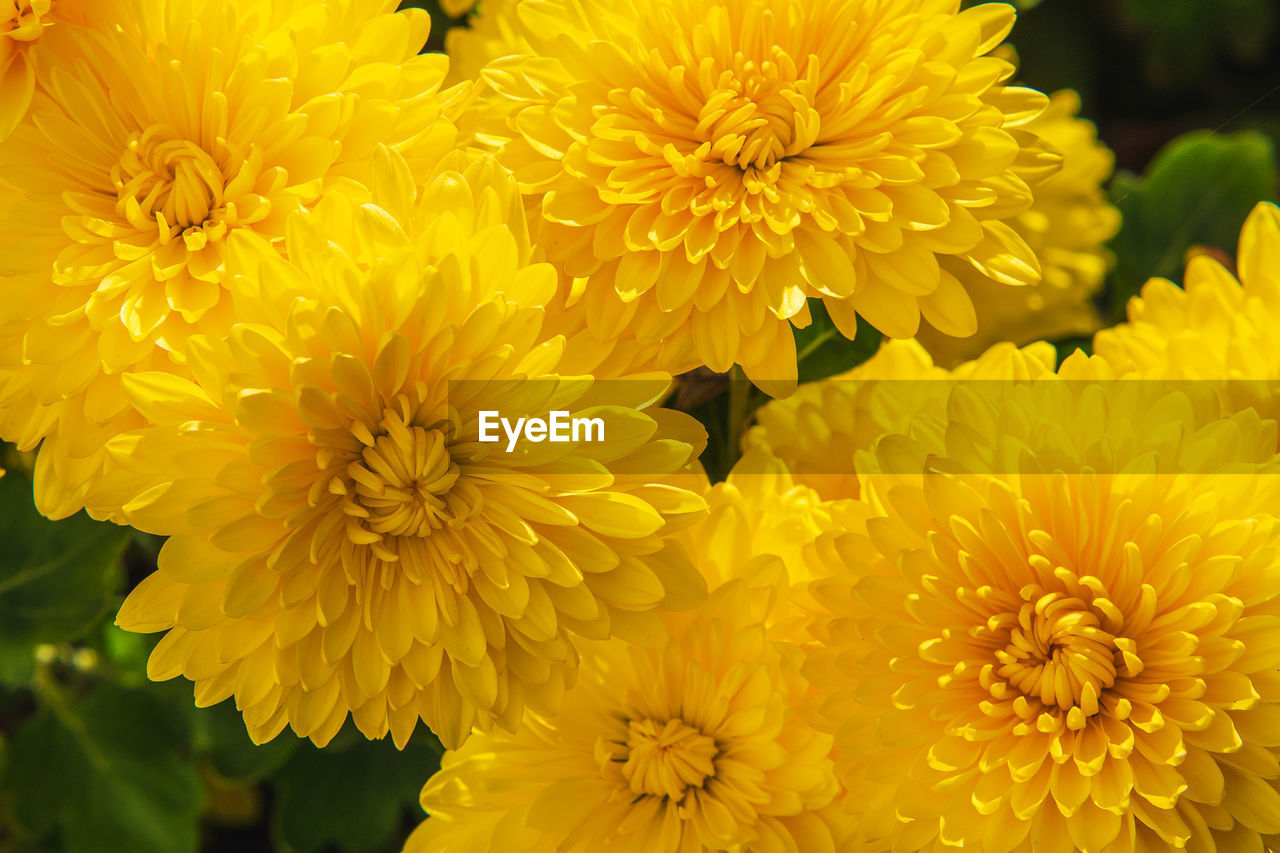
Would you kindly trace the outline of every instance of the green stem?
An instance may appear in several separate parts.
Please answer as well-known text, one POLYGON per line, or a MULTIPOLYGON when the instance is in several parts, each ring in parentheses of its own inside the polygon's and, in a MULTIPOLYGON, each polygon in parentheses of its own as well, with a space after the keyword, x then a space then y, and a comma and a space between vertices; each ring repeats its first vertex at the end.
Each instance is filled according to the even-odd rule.
POLYGON ((833 327, 821 333, 813 336, 804 347, 797 352, 797 362, 802 362, 814 352, 831 340, 837 335, 837 330, 833 327))
POLYGON ((729 390, 727 436, 727 446, 724 453, 724 474, 726 478, 741 454, 741 442, 748 417, 750 396, 752 387, 742 368, 735 364, 729 375, 729 390))

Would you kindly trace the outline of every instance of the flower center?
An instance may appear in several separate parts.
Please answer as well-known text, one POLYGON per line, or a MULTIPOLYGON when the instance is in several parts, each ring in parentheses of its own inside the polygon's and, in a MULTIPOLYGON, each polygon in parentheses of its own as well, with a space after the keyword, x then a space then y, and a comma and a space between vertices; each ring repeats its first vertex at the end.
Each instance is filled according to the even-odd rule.
POLYGON ((700 112, 695 133, 698 138, 711 143, 711 157, 744 170, 768 170, 783 158, 800 154, 815 142, 820 122, 817 111, 812 107, 812 96, 816 89, 816 59, 811 58, 805 76, 799 80, 794 61, 780 48, 774 45, 771 58, 760 61, 735 54, 733 68, 724 70, 700 112))
POLYGON ((224 175, 212 156, 200 146, 167 128, 154 126, 131 137, 124 153, 112 168, 111 179, 117 193, 117 211, 131 221, 139 219, 154 222, 159 216, 164 226, 186 229, 203 225, 223 203, 224 175))
POLYGON ((410 536, 425 537, 441 525, 446 514, 445 497, 460 476, 459 468, 449 454, 444 435, 440 430, 411 425, 398 413, 387 409, 375 435, 359 421, 352 431, 364 447, 359 458, 345 468, 350 484, 337 486, 343 490, 342 509, 349 516, 348 536, 357 544, 378 544, 386 536, 410 536))
POLYGON ((48 14, 52 0, 0 0, 0 36, 20 42, 30 42, 39 38, 43 30, 44 24, 41 17, 48 14))
POLYGON ((1103 629, 1099 615, 1082 599, 1051 591, 1023 604, 1010 631, 1008 645, 994 654, 999 663, 995 673, 1026 696, 1067 711, 1080 705, 1087 715, 1097 713, 1097 699, 1103 689, 1113 686, 1117 677, 1116 659, 1119 652, 1115 636, 1103 629))
POLYGON ((646 719, 629 721, 628 752, 622 772, 634 793, 668 797, 676 801, 682 800, 688 788, 698 788, 715 773, 714 761, 719 751, 713 739, 676 718, 660 723, 646 719))

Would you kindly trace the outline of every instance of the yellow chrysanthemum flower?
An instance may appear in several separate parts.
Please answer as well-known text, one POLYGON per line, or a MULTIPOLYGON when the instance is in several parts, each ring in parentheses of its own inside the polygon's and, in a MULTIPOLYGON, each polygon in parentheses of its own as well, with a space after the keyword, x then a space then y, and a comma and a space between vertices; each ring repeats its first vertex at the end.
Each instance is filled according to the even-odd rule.
POLYGON ((750 447, 725 479, 706 492, 709 516, 675 538, 713 588, 735 578, 746 578, 759 587, 772 580, 778 604, 772 608, 768 624, 771 637, 808 648, 815 641, 810 631, 815 616, 827 613, 825 608, 811 598, 811 582, 826 575, 826 570, 814 562, 810 550, 822 535, 858 527, 865 518, 865 504, 850 500, 824 500, 817 492, 794 477, 786 465, 765 446, 750 447), (772 562, 772 571, 763 571, 760 565, 772 562))
MULTIPOLYGON (((1197 253, 1187 264, 1183 288, 1163 279, 1152 279, 1128 305, 1128 322, 1097 333, 1093 350, 1118 372, 1151 378, 1228 380, 1243 379, 1280 379, 1280 348, 1275 335, 1280 322, 1280 210, 1272 203, 1258 204, 1241 230, 1235 272, 1209 254, 1197 253)), ((1250 399, 1244 405, 1258 405, 1270 416, 1280 413, 1277 403, 1250 399)), ((1249 390, 1246 383, 1230 386, 1241 392, 1249 390)))
POLYGON ((753 380, 774 393, 789 391, 797 375, 791 326, 808 324, 807 297, 821 297, 841 330, 852 338, 859 313, 891 337, 911 337, 922 317, 950 335, 975 332, 973 307, 961 281, 940 266, 940 258, 955 257, 1003 285, 1033 284, 1040 276, 1037 258, 1007 222, 1032 202, 1029 184, 1054 172, 1059 158, 1025 127, 1048 103, 1040 93, 1004 85, 1014 66, 988 54, 1013 26, 1013 7, 990 3, 959 12, 959 0, 522 0, 516 10, 534 56, 501 58, 489 65, 478 136, 516 173, 531 204, 536 238, 568 276, 582 280, 589 329, 601 341, 627 337, 670 345, 665 366, 680 371, 700 362, 720 372, 740 362, 753 380))
POLYGON ((811 488, 826 500, 858 497, 861 492, 854 462, 856 452, 868 449, 883 435, 927 428, 945 415, 949 390, 955 380, 1009 380, 1033 378, 1053 373, 1056 362, 1055 348, 1044 342, 1018 349, 1010 344, 996 345, 976 359, 949 371, 937 366, 919 342, 912 340, 888 340, 872 358, 842 375, 801 386, 790 398, 770 402, 755 413, 757 423, 744 436, 744 446, 766 448, 784 462, 796 482, 811 488))
POLYGON ((826 696, 813 707, 836 734, 837 764, 859 822, 854 850, 941 851, 957 847, 1026 853, 1272 850, 1280 836, 1280 521, 1276 423, 1251 411, 1224 418, 1211 388, 1172 389, 1159 383, 1048 380, 1028 383, 966 383, 952 393, 945 428, 926 438, 886 435, 870 450, 863 494, 873 512, 864 529, 819 544, 834 573, 814 591, 834 612, 825 649, 810 656, 805 675, 826 696))
POLYGON ((111 441, 114 468, 89 493, 91 509, 114 510, 139 529, 171 536, 159 554, 159 568, 128 596, 116 621, 131 631, 168 631, 151 656, 148 673, 155 679, 190 678, 202 707, 234 695, 255 741, 272 738, 287 725, 322 746, 350 715, 364 735, 405 743, 420 718, 449 746, 460 746, 474 725, 516 726, 525 707, 551 714, 577 665, 569 635, 645 637, 663 629, 655 608, 693 606, 706 589, 695 570, 661 542, 703 513, 702 478, 689 472, 705 441, 705 431, 688 415, 651 407, 671 383, 668 375, 602 381, 561 375, 563 339, 542 333, 543 308, 557 281, 550 265, 532 262, 518 189, 492 162, 451 155, 418 193, 405 162, 390 153, 376 160, 369 203, 336 192, 290 222, 285 262, 266 241, 244 232, 230 237, 231 250, 255 275, 270 321, 238 325, 226 339, 193 336, 189 345, 194 381, 152 371, 125 376, 124 387, 151 425, 111 441), (489 410, 511 417, 561 410, 606 422, 595 442, 486 443, 478 421, 489 410))
POLYGON ((54 24, 65 23, 84 24, 88 4, 85 0, 4 0, 0 5, 0 140, 4 139, 25 116, 36 87, 36 68, 42 35, 54 24))
POLYGON ((725 481, 715 484, 707 493, 709 516, 678 537, 689 550, 702 573, 714 587, 740 575, 741 568, 760 555, 767 554, 778 558, 787 575, 797 580, 812 579, 803 553, 821 534, 840 527, 838 504, 825 502, 810 488, 797 484, 786 465, 763 447, 749 449, 737 462, 725 481))
POLYGON ((962 281, 975 302, 978 333, 968 338, 947 337, 930 328, 921 328, 920 338, 939 363, 948 366, 977 355, 1001 340, 1023 345, 1038 340, 1093 334, 1100 322, 1093 300, 1107 273, 1111 257, 1104 245, 1120 227, 1119 211, 1108 203, 1101 186, 1112 174, 1114 156, 1097 138, 1095 125, 1079 117, 1080 101, 1076 92, 1064 91, 1053 94, 1048 110, 1025 126, 1056 148, 1063 156, 1062 170, 1037 186, 1032 207, 1008 221, 1039 257, 1043 273, 1041 286, 1013 291, 998 285, 963 264, 944 260, 944 267, 962 281))
POLYGON ((808 686, 796 674, 802 657, 797 648, 770 641, 765 625, 769 586, 753 595, 744 579, 720 586, 697 612, 667 615, 667 631, 654 647, 635 647, 620 642, 583 644, 580 679, 555 718, 534 717, 518 735, 475 735, 459 752, 446 754, 441 769, 423 789, 422 805, 431 814, 406 844, 405 853, 512 851, 580 853, 595 850, 655 853, 702 853, 712 851, 831 853, 841 849, 842 819, 830 808, 839 791, 830 757, 831 739, 804 724, 797 710, 808 686))
POLYGON ((192 332, 220 334, 242 313, 226 248, 233 233, 248 231, 279 242, 289 214, 310 204, 336 179, 365 175, 375 144, 431 150, 452 142, 452 127, 437 118, 445 59, 416 55, 426 38, 430 18, 420 9, 394 14, 395 0, 320 2, 316 0, 128 0, 117 5, 130 27, 53 27, 43 34, 36 89, 28 116, 0 147, 0 430, 25 449, 43 441, 37 472, 37 500, 43 512, 58 517, 79 509, 87 483, 100 472, 106 438, 140 423, 121 389, 121 376, 135 370, 186 372, 181 347, 192 332))
POLYGON ((455 82, 475 80, 488 62, 495 58, 533 52, 520 33, 516 14, 517 0, 482 0, 475 14, 469 17, 466 25, 451 28, 446 35, 446 51, 450 59, 449 80, 455 82))

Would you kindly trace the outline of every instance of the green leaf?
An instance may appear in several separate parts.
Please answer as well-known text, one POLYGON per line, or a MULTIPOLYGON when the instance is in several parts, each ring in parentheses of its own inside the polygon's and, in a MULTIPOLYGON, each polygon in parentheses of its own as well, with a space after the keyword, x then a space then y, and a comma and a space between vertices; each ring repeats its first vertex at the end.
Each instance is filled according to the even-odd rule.
POLYGON ((301 853, 315 853, 330 843, 349 853, 373 853, 403 842, 406 831, 424 817, 418 804, 420 790, 427 779, 438 769, 442 750, 426 730, 417 733, 404 751, 397 751, 389 740, 375 741, 356 739, 344 747, 336 742, 322 751, 305 742, 275 777, 280 793, 275 819, 276 830, 291 850, 301 853))
POLYGON ((167 538, 135 530, 130 530, 135 547, 154 564, 158 558, 159 553, 167 538))
POLYGON ((126 686, 142 686, 150 683, 146 675, 146 666, 149 655, 156 642, 155 638, 123 630, 109 620, 103 620, 98 641, 103 655, 113 668, 115 681, 126 686))
POLYGON ((24 838, 12 840, 4 834, 4 826, 0 823, 0 850, 4 853, 66 853, 55 839, 32 839, 24 838))
POLYGON ((842 335, 828 315, 821 299, 809 299, 809 308, 813 322, 804 329, 795 331, 799 381, 803 383, 822 379, 848 371, 869 359, 878 350, 882 337, 878 331, 859 316, 855 340, 849 340, 842 335))
POLYGON ((242 714, 235 707, 233 702, 226 701, 209 708, 195 710, 196 739, 201 750, 206 756, 210 766, 221 778, 234 782, 253 782, 271 774, 284 764, 299 746, 299 740, 291 736, 281 736, 263 745, 255 745, 248 735, 242 714))
POLYGON ((35 672, 35 660, 34 649, 30 646, 8 645, 0 644, 0 687, 23 687, 29 683, 35 672))
POLYGON ((10 746, 3 786, 10 792, 23 829, 37 836, 43 836, 52 830, 64 805, 69 790, 78 786, 81 781, 75 746, 51 713, 43 713, 30 720, 16 734, 10 746))
POLYGON ((203 798, 201 784, 189 758, 190 734, 186 713, 149 692, 104 686, 80 700, 69 699, 56 685, 42 685, 43 709, 13 736, 3 783, 12 795, 15 814, 24 832, 38 838, 58 829, 65 853, 101 853, 106 850, 134 853, 195 853, 198 841, 198 824, 203 798))
POLYGON ((1198 133, 1181 136, 1162 149, 1141 179, 1120 174, 1112 184, 1112 198, 1123 214, 1123 227, 1111 245, 1117 257, 1112 294, 1113 314, 1120 315, 1124 305, 1151 276, 1180 280, 1186 251, 1195 244, 1213 246, 1234 253, 1241 224, 1258 201, 1275 199, 1277 175, 1273 146, 1265 135, 1253 131, 1229 135, 1198 133))
POLYGON ((92 521, 84 513, 56 523, 44 518, 34 509, 30 479, 12 470, 0 479, 0 646, 66 642, 81 635, 100 619, 111 604, 110 596, 118 582, 118 560, 129 539, 128 529, 92 521))

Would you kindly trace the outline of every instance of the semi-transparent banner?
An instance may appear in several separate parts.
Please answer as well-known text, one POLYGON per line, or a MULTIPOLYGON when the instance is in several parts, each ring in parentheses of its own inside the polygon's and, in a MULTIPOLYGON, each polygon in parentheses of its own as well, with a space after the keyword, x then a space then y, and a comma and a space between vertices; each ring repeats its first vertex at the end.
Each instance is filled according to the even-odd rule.
MULTIPOLYGON (((1276 472, 1277 418, 1280 414, 1280 380, 1067 380, 905 379, 829 380, 802 386, 791 397, 772 401, 744 382, 734 390, 729 379, 682 380, 659 376, 606 380, 578 377, 451 382, 448 398, 418 418, 443 431, 453 456, 513 468, 533 466, 551 474, 557 464, 578 470, 625 460, 629 475, 669 471, 669 458, 649 447, 683 441, 699 452, 707 436, 686 410, 715 405, 717 398, 746 395, 754 412, 752 424, 741 436, 742 451, 758 448, 785 460, 795 473, 805 475, 919 474, 928 471, 977 474, 1050 473, 1252 474, 1276 472), (662 459, 655 470, 646 470, 646 458, 662 459)), ((735 473, 751 474, 749 461, 735 473)))

